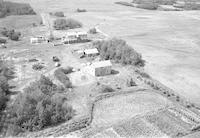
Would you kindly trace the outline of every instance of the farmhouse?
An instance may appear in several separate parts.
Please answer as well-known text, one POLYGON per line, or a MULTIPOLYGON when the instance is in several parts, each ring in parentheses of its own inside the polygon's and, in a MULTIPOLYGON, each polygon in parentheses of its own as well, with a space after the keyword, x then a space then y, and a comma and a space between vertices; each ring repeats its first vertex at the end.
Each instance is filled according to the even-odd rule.
POLYGON ((92 49, 88 49, 84 50, 84 55, 88 56, 89 57, 98 55, 99 53, 97 49, 98 48, 94 48, 92 49))
POLYGON ((87 40, 88 39, 87 32, 77 32, 77 37, 81 40, 87 40))
POLYGON ((112 64, 110 61, 111 60, 107 60, 105 61, 101 61, 95 62, 83 68, 82 71, 89 74, 93 76, 105 76, 111 74, 112 64))
POLYGON ((33 44, 46 42, 47 41, 45 37, 40 36, 38 37, 32 37, 30 40, 31 43, 33 44))
POLYGON ((83 42, 84 42, 88 40, 87 32, 69 32, 62 38, 62 42, 66 44, 74 43, 83 42))

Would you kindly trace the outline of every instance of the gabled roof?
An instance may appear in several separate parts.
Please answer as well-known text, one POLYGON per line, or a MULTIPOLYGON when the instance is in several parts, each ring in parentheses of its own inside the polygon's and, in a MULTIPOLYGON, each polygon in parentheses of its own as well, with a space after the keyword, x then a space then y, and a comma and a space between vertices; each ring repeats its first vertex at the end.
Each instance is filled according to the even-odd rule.
POLYGON ((87 32, 81 31, 76 33, 78 34, 76 35, 87 35, 87 32))
POLYGON ((70 36, 76 36, 78 34, 75 32, 67 32, 67 34, 65 35, 70 36))
POLYGON ((85 54, 98 54, 99 53, 97 49, 98 48, 94 48, 92 49, 88 49, 84 50, 85 54))
POLYGON ((110 60, 104 60, 106 61, 102 61, 94 62, 90 65, 95 68, 104 67, 112 66, 112 64, 110 60))
POLYGON ((69 36, 74 36, 83 35, 87 35, 87 32, 81 31, 77 31, 79 32, 67 32, 66 35, 69 36))

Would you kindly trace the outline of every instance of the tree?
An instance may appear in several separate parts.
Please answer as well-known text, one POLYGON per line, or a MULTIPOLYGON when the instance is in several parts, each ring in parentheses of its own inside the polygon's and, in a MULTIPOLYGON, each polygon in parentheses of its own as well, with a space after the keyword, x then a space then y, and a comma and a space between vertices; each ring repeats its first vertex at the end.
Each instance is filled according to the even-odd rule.
POLYGON ((20 33, 15 33, 11 34, 9 38, 12 40, 17 41, 18 41, 20 37, 20 33))
POLYGON ((91 28, 89 31, 90 34, 97 34, 97 29, 95 28, 91 28))

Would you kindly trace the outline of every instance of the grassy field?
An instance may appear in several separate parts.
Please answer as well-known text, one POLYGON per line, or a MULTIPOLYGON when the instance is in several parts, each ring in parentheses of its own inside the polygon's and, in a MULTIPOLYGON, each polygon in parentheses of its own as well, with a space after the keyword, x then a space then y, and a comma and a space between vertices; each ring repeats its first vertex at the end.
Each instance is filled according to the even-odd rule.
POLYGON ((38 24, 40 23, 41 19, 38 15, 22 15, 24 16, 18 15, 14 15, 16 16, 10 16, 0 19, 0 27, 12 28, 15 29, 21 29, 29 27, 33 27, 32 26, 33 23, 38 24))

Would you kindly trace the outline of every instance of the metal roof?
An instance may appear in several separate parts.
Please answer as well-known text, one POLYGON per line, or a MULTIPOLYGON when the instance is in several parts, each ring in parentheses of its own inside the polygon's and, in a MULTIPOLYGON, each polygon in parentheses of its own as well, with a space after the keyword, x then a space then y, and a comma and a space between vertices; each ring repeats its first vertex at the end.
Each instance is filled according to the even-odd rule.
POLYGON ((97 49, 98 48, 94 48, 92 49, 88 49, 84 50, 85 54, 98 54, 99 53, 97 49))
POLYGON ((76 36, 78 34, 75 32, 67 32, 67 36, 76 36))
POLYGON ((79 31, 81 32, 77 32, 77 35, 87 35, 87 32, 79 31))
POLYGON ((110 60, 104 60, 106 61, 102 61, 94 62, 90 65, 95 68, 104 67, 112 66, 112 64, 110 60))
POLYGON ((70 36, 75 35, 73 36, 77 35, 75 36, 82 35, 87 35, 87 32, 81 31, 77 32, 67 32, 66 35, 68 36, 70 36))

